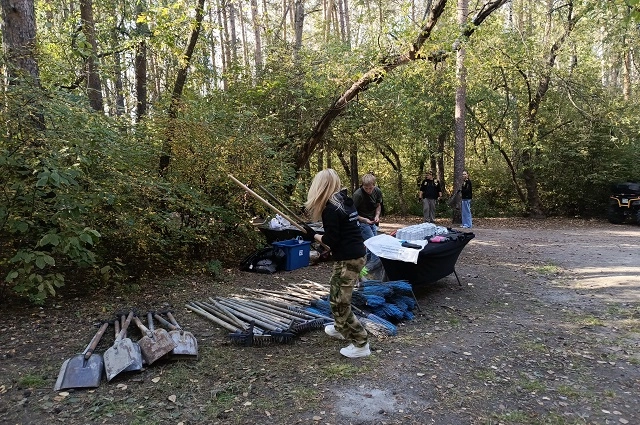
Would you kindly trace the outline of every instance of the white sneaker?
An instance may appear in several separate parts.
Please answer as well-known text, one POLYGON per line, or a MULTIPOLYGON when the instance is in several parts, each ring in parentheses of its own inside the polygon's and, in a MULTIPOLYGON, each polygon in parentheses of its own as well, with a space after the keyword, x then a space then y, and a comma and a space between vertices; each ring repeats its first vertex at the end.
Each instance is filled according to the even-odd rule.
POLYGON ((339 339, 345 339, 343 335, 340 332, 336 330, 334 325, 328 325, 324 327, 324 329, 325 333, 330 336, 339 339))
POLYGON ((368 342, 365 346, 361 347, 356 347, 352 344, 340 350, 340 353, 346 357, 353 358, 365 357, 370 355, 371 353, 368 342))

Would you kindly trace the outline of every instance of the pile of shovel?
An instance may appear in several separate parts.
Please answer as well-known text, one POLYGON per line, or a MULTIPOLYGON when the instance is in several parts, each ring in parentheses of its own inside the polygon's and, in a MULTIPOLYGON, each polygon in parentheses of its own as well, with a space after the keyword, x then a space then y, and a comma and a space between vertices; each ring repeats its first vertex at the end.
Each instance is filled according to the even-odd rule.
POLYGON ((167 319, 158 314, 151 312, 147 313, 147 327, 132 311, 125 315, 118 315, 114 321, 104 321, 84 351, 66 360, 62 365, 54 387, 56 391, 65 389, 80 388, 95 388, 99 386, 105 374, 108 381, 125 372, 133 372, 142 370, 144 363, 148 366, 161 359, 198 359, 198 348, 197 341, 193 334, 182 329, 170 312, 166 313, 167 319), (114 328, 114 343, 101 354, 94 351, 111 323, 114 328), (142 334, 138 340, 134 341, 127 336, 127 331, 132 320, 136 325, 142 334), (154 318, 164 325, 168 330, 154 327, 154 318))

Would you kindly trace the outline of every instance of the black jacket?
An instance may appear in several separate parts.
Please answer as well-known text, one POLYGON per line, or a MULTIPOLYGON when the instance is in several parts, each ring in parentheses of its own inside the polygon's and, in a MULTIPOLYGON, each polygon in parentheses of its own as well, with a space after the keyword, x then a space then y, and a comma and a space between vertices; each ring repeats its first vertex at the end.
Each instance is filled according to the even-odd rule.
POLYGON ((435 180, 424 179, 421 184, 419 189, 422 193, 422 197, 428 199, 438 199, 442 191, 439 182, 435 180))
POLYGON ((366 256, 366 250, 362 236, 358 219, 358 214, 356 210, 352 199, 348 197, 345 189, 337 195, 341 203, 340 208, 328 201, 322 213, 322 219, 324 231, 322 238, 322 242, 330 247, 332 252, 332 256, 334 260, 349 260, 366 256))
POLYGON ((472 199, 472 183, 470 179, 468 179, 463 182, 461 189, 461 198, 464 199, 472 199))

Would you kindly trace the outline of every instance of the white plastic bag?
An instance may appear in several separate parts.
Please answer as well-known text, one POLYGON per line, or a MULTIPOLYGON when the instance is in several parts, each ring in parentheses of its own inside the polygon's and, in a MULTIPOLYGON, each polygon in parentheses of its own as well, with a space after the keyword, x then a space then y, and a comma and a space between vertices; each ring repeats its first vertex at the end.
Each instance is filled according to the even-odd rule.
POLYGON ((274 229, 280 229, 288 227, 292 224, 291 223, 280 215, 276 213, 276 215, 269 223, 269 228, 274 229))
MULTIPOLYGON (((412 248, 401 247, 403 241, 392 236, 381 234, 368 239, 364 243, 367 248, 374 254, 380 257, 393 260, 397 260, 417 264, 419 254, 420 250, 412 248)), ((423 247, 427 245, 427 240, 412 240, 408 242, 420 245, 423 247)))

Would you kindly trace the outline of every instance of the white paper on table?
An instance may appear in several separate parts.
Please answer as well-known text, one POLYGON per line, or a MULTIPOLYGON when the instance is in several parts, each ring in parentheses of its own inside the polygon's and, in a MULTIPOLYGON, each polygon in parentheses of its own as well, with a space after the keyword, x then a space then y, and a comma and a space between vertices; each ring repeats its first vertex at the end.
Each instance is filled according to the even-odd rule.
MULTIPOLYGON (((403 241, 392 236, 384 234, 375 236, 364 241, 365 246, 374 254, 380 257, 393 260, 397 260, 417 264, 419 254, 420 250, 412 248, 402 247, 401 245, 403 241)), ((424 248, 429 241, 423 240, 413 240, 408 242, 420 245, 424 248)))

